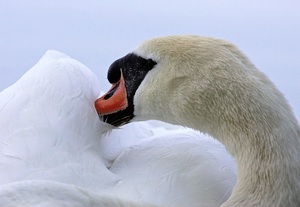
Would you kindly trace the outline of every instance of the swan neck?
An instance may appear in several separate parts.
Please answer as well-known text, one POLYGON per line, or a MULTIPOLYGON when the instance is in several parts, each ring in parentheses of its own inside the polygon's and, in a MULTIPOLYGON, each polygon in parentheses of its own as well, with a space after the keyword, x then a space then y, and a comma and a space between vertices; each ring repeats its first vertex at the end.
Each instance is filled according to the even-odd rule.
POLYGON ((253 133, 249 134, 241 133, 230 139, 222 139, 223 143, 236 159, 238 166, 238 180, 231 197, 223 206, 300 206, 300 200, 298 195, 300 194, 300 184, 299 180, 300 174, 300 130, 298 124, 287 121, 271 130, 253 133), (238 135, 240 139, 239 144, 228 141, 236 139, 238 135))

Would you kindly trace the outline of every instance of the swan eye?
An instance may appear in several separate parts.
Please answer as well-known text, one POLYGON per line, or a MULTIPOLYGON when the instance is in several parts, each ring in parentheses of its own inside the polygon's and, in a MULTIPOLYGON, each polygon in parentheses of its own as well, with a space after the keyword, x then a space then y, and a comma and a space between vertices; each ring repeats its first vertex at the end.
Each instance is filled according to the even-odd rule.
POLYGON ((120 80, 122 71, 122 75, 123 73, 128 94, 130 95, 134 95, 135 91, 146 75, 157 63, 151 59, 146 59, 133 53, 130 53, 125 56, 113 62, 109 68, 107 76, 108 81, 112 84, 116 83, 120 80))
POLYGON ((123 75, 125 72, 125 77, 127 75, 126 74, 135 73, 142 73, 147 72, 153 68, 157 63, 151 59, 145 59, 136 55, 132 53, 131 53, 119 59, 112 63, 108 70, 107 77, 108 80, 111 84, 116 83, 120 80, 121 74, 121 70, 123 70, 123 75))
MULTIPOLYGON (((97 100, 97 105, 105 104, 102 102, 120 96, 113 96, 116 91, 120 89, 120 81, 123 80, 125 84, 121 86, 126 92, 126 95, 127 107, 117 111, 113 113, 108 113, 102 117, 106 122, 117 126, 127 123, 134 117, 134 104, 133 102, 135 93, 143 80, 149 71, 152 70, 157 63, 153 60, 144 58, 138 55, 133 53, 129 53, 129 54, 113 62, 109 68, 107 76, 108 81, 113 85, 110 91, 105 95, 97 100)), ((99 110, 105 110, 102 106, 99 110)), ((116 101, 118 99, 112 99, 116 101)))

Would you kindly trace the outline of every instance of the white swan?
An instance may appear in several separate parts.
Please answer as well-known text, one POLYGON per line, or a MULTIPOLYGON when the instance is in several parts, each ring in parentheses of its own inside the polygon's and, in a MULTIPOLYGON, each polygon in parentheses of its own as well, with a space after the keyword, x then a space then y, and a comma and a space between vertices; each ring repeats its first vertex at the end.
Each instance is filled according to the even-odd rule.
POLYGON ((228 154, 222 145, 218 142, 193 130, 158 122, 149 122, 133 123, 111 131, 108 135, 102 136, 103 132, 111 127, 100 121, 94 106, 94 102, 98 96, 99 84, 97 79, 91 71, 79 62, 61 53, 54 51, 48 51, 38 63, 13 85, 0 93, 0 206, 143 206, 218 206, 229 197, 236 180, 234 160, 228 154))
POLYGON ((99 183, 103 184, 116 182, 117 179, 108 180, 103 178, 105 173, 109 173, 101 160, 100 145, 100 136, 105 125, 101 122, 95 113, 93 107, 93 100, 97 98, 99 85, 96 77, 87 68, 76 61, 61 53, 53 51, 49 51, 41 60, 18 81, 12 86, 1 92, 0 97, 0 164, 0 183, 2 184, 25 179, 39 179, 48 178, 55 181, 62 181, 65 183, 77 184, 84 187, 88 186, 91 190, 98 187, 99 183), (89 174, 90 180, 86 179, 82 174, 89 174), (103 176, 98 176, 96 172, 103 172, 103 176), (64 176, 61 176, 60 172, 64 172, 64 176), (84 165, 78 165, 78 163, 84 163, 84 165), (74 175, 73 171, 79 173, 74 175))
POLYGON ((107 122, 119 125, 128 121, 132 118, 141 119, 156 119, 193 128, 208 133, 223 143, 236 159, 238 164, 238 179, 231 197, 221 206, 300 206, 300 132, 298 123, 284 97, 264 74, 257 70, 253 64, 232 44, 222 40, 195 36, 170 36, 146 41, 131 53, 113 63, 108 72, 108 80, 115 85, 113 89, 95 103, 98 112, 103 115, 107 122), (111 102, 117 99, 117 104, 111 102))

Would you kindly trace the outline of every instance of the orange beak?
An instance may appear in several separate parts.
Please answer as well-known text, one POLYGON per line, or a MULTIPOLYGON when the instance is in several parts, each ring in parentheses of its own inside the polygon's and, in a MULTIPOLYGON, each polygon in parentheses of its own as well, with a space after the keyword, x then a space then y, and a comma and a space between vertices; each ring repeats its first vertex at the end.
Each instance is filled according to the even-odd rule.
POLYGON ((106 115, 114 113, 125 109, 128 107, 127 94, 125 85, 125 81, 123 75, 121 70, 121 75, 120 80, 116 83, 114 83, 108 92, 101 97, 95 101, 95 107, 98 113, 98 114, 103 115, 101 116, 106 115))

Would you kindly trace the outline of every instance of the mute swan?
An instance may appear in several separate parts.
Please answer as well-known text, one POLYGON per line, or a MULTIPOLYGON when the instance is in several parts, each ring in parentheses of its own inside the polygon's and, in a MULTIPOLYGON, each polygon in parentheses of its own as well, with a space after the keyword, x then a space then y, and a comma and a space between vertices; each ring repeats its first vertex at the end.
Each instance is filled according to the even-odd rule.
POLYGON ((85 66, 64 54, 54 51, 48 51, 35 66, 13 85, 0 93, 0 206, 122 206, 218 206, 229 197, 236 180, 235 162, 220 143, 193 130, 154 121, 137 123, 133 123, 117 129, 111 130, 110 126, 100 121, 93 102, 98 98, 99 82, 93 73, 85 66), (106 130, 110 130, 107 135, 102 135, 106 130))
POLYGON ((105 95, 95 102, 95 107, 108 123, 119 125, 126 123, 133 118, 140 120, 155 119, 192 128, 211 135, 223 143, 237 161, 238 169, 238 178, 231 197, 221 206, 225 207, 242 206, 300 206, 300 132, 298 123, 284 97, 267 77, 261 72, 233 45, 225 41, 206 37, 184 35, 158 38, 146 41, 131 53, 113 63, 108 72, 108 79, 113 85, 112 89, 105 95))

